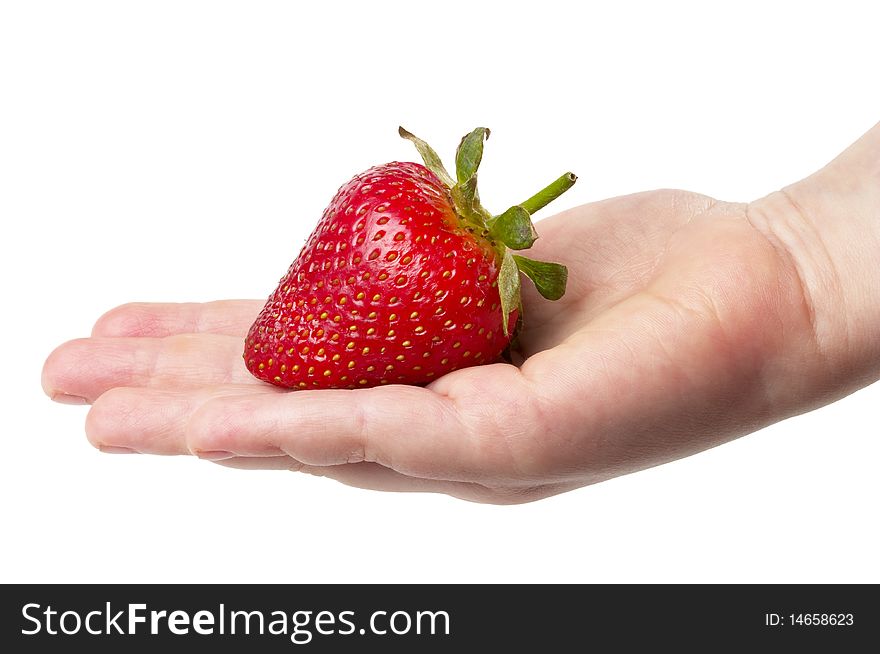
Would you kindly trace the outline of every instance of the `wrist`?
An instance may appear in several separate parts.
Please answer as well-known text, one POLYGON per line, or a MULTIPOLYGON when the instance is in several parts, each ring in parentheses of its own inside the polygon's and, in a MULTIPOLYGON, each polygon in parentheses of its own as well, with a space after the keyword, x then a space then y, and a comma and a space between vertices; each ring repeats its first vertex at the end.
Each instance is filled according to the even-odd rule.
POLYGON ((801 284, 823 376, 820 383, 833 385, 836 391, 846 393, 880 378, 880 129, 878 125, 830 164, 815 174, 749 205, 749 218, 790 262, 801 284))

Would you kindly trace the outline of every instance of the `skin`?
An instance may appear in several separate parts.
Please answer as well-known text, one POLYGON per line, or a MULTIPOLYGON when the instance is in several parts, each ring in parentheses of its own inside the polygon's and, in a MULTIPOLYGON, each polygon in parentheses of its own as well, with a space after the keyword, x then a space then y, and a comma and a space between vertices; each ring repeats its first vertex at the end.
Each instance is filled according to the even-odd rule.
POLYGON ((473 501, 499 503, 531 501, 684 457, 833 401, 880 378, 880 124, 822 170, 804 180, 749 204, 727 203, 685 191, 654 191, 588 204, 539 222, 540 238, 529 256, 565 263, 570 269, 569 291, 561 301, 551 304, 524 287, 523 364, 494 364, 453 372, 425 388, 393 386, 347 391, 283 391, 251 378, 241 358, 243 338, 264 301, 233 300, 200 304, 127 304, 99 318, 90 337, 64 343, 50 355, 43 369, 43 388, 53 400, 92 404, 85 424, 89 441, 104 452, 195 455, 233 468, 298 470, 375 490, 438 492, 473 501))

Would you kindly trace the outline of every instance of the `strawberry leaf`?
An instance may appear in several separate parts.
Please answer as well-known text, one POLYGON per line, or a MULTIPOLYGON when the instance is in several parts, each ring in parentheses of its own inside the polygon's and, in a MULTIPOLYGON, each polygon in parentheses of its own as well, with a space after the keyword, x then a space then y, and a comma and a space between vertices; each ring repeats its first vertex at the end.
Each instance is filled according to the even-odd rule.
POLYGON ((458 212, 477 224, 481 224, 482 220, 478 216, 476 205, 478 204, 477 185, 477 177, 476 174, 463 183, 459 182, 452 187, 451 194, 453 201, 458 212))
POLYGON ((518 255, 511 255, 519 271, 531 279, 539 293, 548 300, 559 300, 565 294, 568 273, 567 268, 561 264, 539 261, 518 255))
POLYGON ((479 127, 463 137, 456 151, 456 176, 459 184, 464 184, 468 183, 470 179, 476 175, 478 169, 482 158, 484 141, 488 139, 491 131, 487 128, 479 127))
POLYGON ((498 278, 498 285, 501 303, 503 323, 503 328, 505 336, 509 335, 508 325, 509 317, 513 310, 519 306, 520 302, 520 287, 519 270, 515 259, 510 250, 505 248, 503 259, 498 278))
POLYGON ((455 183, 445 168, 438 154, 424 141, 400 126, 398 131, 401 137, 411 141, 415 146, 418 152, 422 158, 426 167, 434 173, 446 186, 451 188, 455 183))
POLYGON ((502 242, 510 248, 517 250, 530 248, 538 237, 529 212, 520 205, 514 205, 493 220, 490 230, 492 237, 502 242))
POLYGON ((479 127, 463 137, 456 151, 456 171, 457 183, 451 188, 451 193, 457 212, 479 228, 484 229, 491 217, 480 204, 477 188, 477 172, 482 158, 484 141, 488 138, 491 131, 487 128, 479 127))

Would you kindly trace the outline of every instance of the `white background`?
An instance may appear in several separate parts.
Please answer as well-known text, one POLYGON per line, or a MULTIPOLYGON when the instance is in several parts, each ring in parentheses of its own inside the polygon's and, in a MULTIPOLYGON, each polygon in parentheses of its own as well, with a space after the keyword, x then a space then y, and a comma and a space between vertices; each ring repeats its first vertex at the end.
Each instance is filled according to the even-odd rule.
POLYGON ((195 459, 101 455, 87 444, 81 428, 87 408, 53 405, 40 390, 41 362, 58 343, 87 333, 102 311, 129 300, 185 301, 268 296, 340 183, 371 165, 415 155, 395 133, 401 123, 433 143, 449 159, 460 135, 480 124, 493 129, 481 173, 482 196, 490 208, 506 207, 570 168, 581 180, 556 208, 658 187, 682 187, 729 200, 751 200, 814 171, 880 119, 879 43, 872 3, 717 3, 445 2, 439 3, 5 2, 0 10, 0 269, 5 307, 2 325, 2 468, 0 472, 0 581, 283 581, 880 582, 880 533, 877 519, 880 386, 692 458, 529 505, 506 507, 475 505, 441 496, 380 494, 293 473, 234 471, 195 459))

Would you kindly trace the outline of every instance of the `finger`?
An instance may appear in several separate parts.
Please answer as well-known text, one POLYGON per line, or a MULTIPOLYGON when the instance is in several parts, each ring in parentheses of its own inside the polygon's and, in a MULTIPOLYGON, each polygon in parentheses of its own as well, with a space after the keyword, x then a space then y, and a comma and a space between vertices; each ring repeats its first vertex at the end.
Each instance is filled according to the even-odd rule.
POLYGON ((160 337, 188 333, 212 333, 244 337, 261 309, 264 302, 253 300, 224 300, 204 303, 128 303, 110 310, 99 318, 92 330, 93 337, 160 337))
MULTIPOLYGON (((105 452, 133 452, 158 455, 190 455, 185 439, 186 427, 193 413, 207 401, 253 393, 251 387, 238 385, 187 392, 132 388, 114 388, 98 398, 87 416, 86 431, 89 441, 98 449, 105 452)), ((353 487, 392 492, 424 492, 441 493, 472 501, 495 502, 500 493, 476 483, 414 478, 374 463, 360 463, 325 466, 308 466, 286 454, 264 454, 244 457, 234 456, 213 462, 228 467, 252 470, 280 470, 299 471, 336 480, 353 487)), ((263 392, 276 395, 284 391, 267 385, 263 392)), ((201 451, 208 457, 227 456, 217 451, 201 451)), ((516 502, 517 493, 507 493, 516 502)))
POLYGON ((216 387, 185 391, 122 387, 114 388, 101 395, 95 402, 87 415, 85 428, 88 440, 98 449, 109 452, 129 450, 146 454, 171 455, 190 455, 185 438, 187 422, 196 410, 207 401, 218 398, 249 393, 282 394, 282 389, 268 385, 226 385, 216 387))
POLYGON ((464 423, 454 401, 429 389, 405 386, 386 386, 352 391, 337 390, 299 391, 277 396, 259 395, 231 397, 208 401, 198 409, 188 425, 188 447, 193 452, 224 451, 243 456, 265 456, 285 453, 309 466, 327 466, 347 463, 374 462, 412 477, 458 481, 489 480, 501 470, 507 475, 507 444, 495 434, 482 432, 464 423))
MULTIPOLYGON (((91 408, 86 421, 86 432, 90 442, 104 452, 133 452, 170 455, 191 453, 185 437, 192 415, 206 403, 214 401, 228 402, 244 395, 251 396, 256 392, 283 397, 289 396, 281 389, 267 385, 255 387, 231 385, 193 391, 173 391, 138 388, 115 388, 102 395, 91 408)), ((246 457, 216 451, 202 450, 196 453, 206 458, 229 457, 214 462, 229 467, 254 470, 292 470, 330 478, 358 488, 396 492, 427 492, 442 493, 470 501, 508 504, 528 501, 560 492, 552 486, 515 485, 492 488, 479 483, 416 478, 374 463, 367 462, 326 466, 308 465, 269 446, 246 457)))
MULTIPOLYGON (((86 436, 94 446, 104 452, 134 452, 158 455, 190 455, 184 435, 189 420, 198 407, 211 400, 234 397, 254 392, 249 386, 230 386, 187 392, 132 388, 115 388, 102 395, 91 408, 86 421, 86 436)), ((286 454, 264 454, 244 457, 236 456, 214 461, 222 466, 252 470, 284 470, 305 472, 316 476, 327 477, 356 488, 393 492, 419 492, 442 493, 470 501, 504 503, 524 501, 528 493, 509 491, 497 491, 477 483, 460 482, 410 477, 375 463, 360 463, 325 466, 306 465, 286 454)), ((276 395, 284 391, 265 385, 263 393, 276 395)), ((227 456, 217 451, 201 451, 209 457, 227 456)))
POLYGON ((77 396, 92 402, 110 388, 124 386, 182 389, 230 383, 259 383, 247 370, 242 359, 243 341, 237 337, 209 334, 180 335, 163 338, 92 338, 69 341, 51 353, 44 365, 42 377, 43 389, 51 397, 62 395, 77 396))

